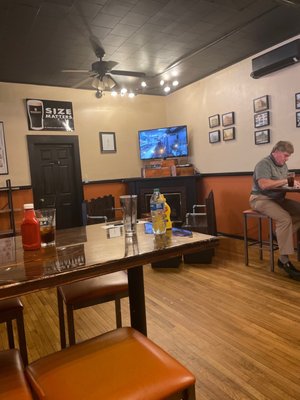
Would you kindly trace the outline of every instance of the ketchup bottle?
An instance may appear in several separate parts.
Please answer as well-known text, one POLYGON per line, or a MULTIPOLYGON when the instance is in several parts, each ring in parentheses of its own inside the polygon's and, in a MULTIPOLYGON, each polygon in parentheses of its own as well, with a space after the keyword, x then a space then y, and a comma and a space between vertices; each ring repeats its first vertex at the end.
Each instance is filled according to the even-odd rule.
POLYGON ((21 226, 21 230, 23 249, 26 250, 35 250, 40 249, 41 245, 40 230, 40 226, 39 222, 36 218, 33 203, 24 204, 24 217, 21 226))

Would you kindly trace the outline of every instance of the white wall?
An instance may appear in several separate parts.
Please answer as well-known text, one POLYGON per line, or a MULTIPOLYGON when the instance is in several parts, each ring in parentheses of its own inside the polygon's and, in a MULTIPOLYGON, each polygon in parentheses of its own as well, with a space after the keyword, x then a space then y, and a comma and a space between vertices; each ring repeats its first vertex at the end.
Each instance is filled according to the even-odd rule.
POLYGON ((288 164, 290 168, 300 168, 300 128, 296 128, 295 93, 300 92, 300 83, 299 79, 300 63, 288 67, 258 79, 251 78, 250 73, 252 69, 251 58, 247 59, 184 88, 168 96, 167 101, 167 121, 168 125, 187 123, 189 131, 191 155, 190 159, 202 173, 252 171, 257 161, 269 153, 276 142, 280 140, 289 140, 294 144, 295 152, 288 164), (270 95, 270 126, 259 129, 269 128, 271 133, 271 144, 254 145, 254 123, 253 100, 264 95, 270 95), (208 117, 215 114, 223 114, 231 111, 235 112, 236 140, 224 142, 222 138, 222 127, 210 129, 208 125, 208 117), (208 140, 208 132, 216 129, 221 129, 221 143, 210 144, 208 140))
POLYGON ((101 99, 95 98, 95 91, 31 85, 0 83, 0 121, 4 122, 5 137, 8 161, 9 175, 0 175, 0 187, 4 185, 6 179, 10 178, 13 186, 31 184, 26 135, 70 135, 66 132, 44 131, 29 131, 27 121, 25 99, 30 98, 68 101, 72 101, 75 124, 75 131, 69 134, 78 135, 79 140, 82 174, 83 180, 95 180, 114 179, 140 176, 142 163, 139 159, 138 144, 138 130, 165 125, 166 118, 165 111, 165 97, 149 96, 138 96, 132 99, 119 97, 114 98, 107 94, 101 99), (116 133, 117 153, 109 154, 100 154, 99 131, 112 131, 116 133))

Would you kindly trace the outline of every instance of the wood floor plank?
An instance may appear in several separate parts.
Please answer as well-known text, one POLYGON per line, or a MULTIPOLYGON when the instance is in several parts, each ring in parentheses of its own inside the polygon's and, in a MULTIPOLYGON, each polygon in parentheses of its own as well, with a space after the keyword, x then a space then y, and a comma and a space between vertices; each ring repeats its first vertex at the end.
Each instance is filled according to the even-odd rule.
MULTIPOLYGON (((274 273, 269 272, 269 261, 267 255, 264 261, 259 261, 257 249, 250 249, 250 265, 245 268, 243 253, 243 241, 222 237, 212 264, 206 265, 182 265, 177 269, 153 269, 149 266, 144 267, 148 333, 149 337, 190 369, 196 376, 196 386, 197 400, 300 400, 300 283, 289 279, 284 272, 276 268, 274 273)), ((30 362, 60 349, 57 312, 56 289, 52 289, 23 296, 25 326, 30 362)), ((80 341, 115 328, 114 302, 75 311, 76 339, 80 341)), ((123 325, 130 325, 128 298, 121 301, 123 325)), ((5 326, 0 324, 0 348, 7 348, 5 326)))

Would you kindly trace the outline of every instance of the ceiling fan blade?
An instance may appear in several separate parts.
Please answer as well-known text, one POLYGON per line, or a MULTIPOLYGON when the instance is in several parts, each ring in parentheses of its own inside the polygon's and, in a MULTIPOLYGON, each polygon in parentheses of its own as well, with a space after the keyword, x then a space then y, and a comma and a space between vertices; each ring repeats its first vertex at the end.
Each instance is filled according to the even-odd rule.
POLYGON ((112 70, 111 69, 110 74, 119 75, 135 77, 142 78, 142 77, 146 77, 146 74, 142 72, 127 71, 119 70, 112 70))
POLYGON ((63 70, 60 72, 77 73, 88 73, 91 71, 84 69, 85 70, 81 69, 83 70, 77 69, 65 69, 67 70, 63 70))
POLYGON ((105 63, 107 71, 109 71, 110 72, 117 64, 118 66, 118 62, 112 61, 106 61, 105 63))
POLYGON ((71 87, 73 88, 78 88, 82 86, 86 83, 92 80, 94 78, 90 76, 89 77, 84 79, 85 80, 82 80, 76 84, 71 87))

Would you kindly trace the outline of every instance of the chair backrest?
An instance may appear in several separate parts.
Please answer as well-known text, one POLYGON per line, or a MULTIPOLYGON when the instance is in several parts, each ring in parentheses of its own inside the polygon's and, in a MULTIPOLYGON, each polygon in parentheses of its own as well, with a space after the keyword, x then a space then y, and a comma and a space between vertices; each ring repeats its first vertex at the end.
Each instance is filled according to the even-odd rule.
POLYGON ((109 221, 115 220, 115 201, 113 195, 108 195, 102 197, 94 198, 90 200, 83 202, 83 224, 85 225, 90 224, 94 224, 109 221))
POLYGON ((215 215, 214 196, 212 190, 208 196, 205 200, 205 204, 198 204, 193 206, 193 213, 186 213, 186 222, 185 227, 195 231, 215 236, 217 235, 216 217, 215 215))
POLYGON ((215 236, 217 236, 217 227, 215 210, 214 197, 213 191, 210 191, 209 195, 208 196, 205 200, 207 214, 207 218, 208 234, 215 236))

